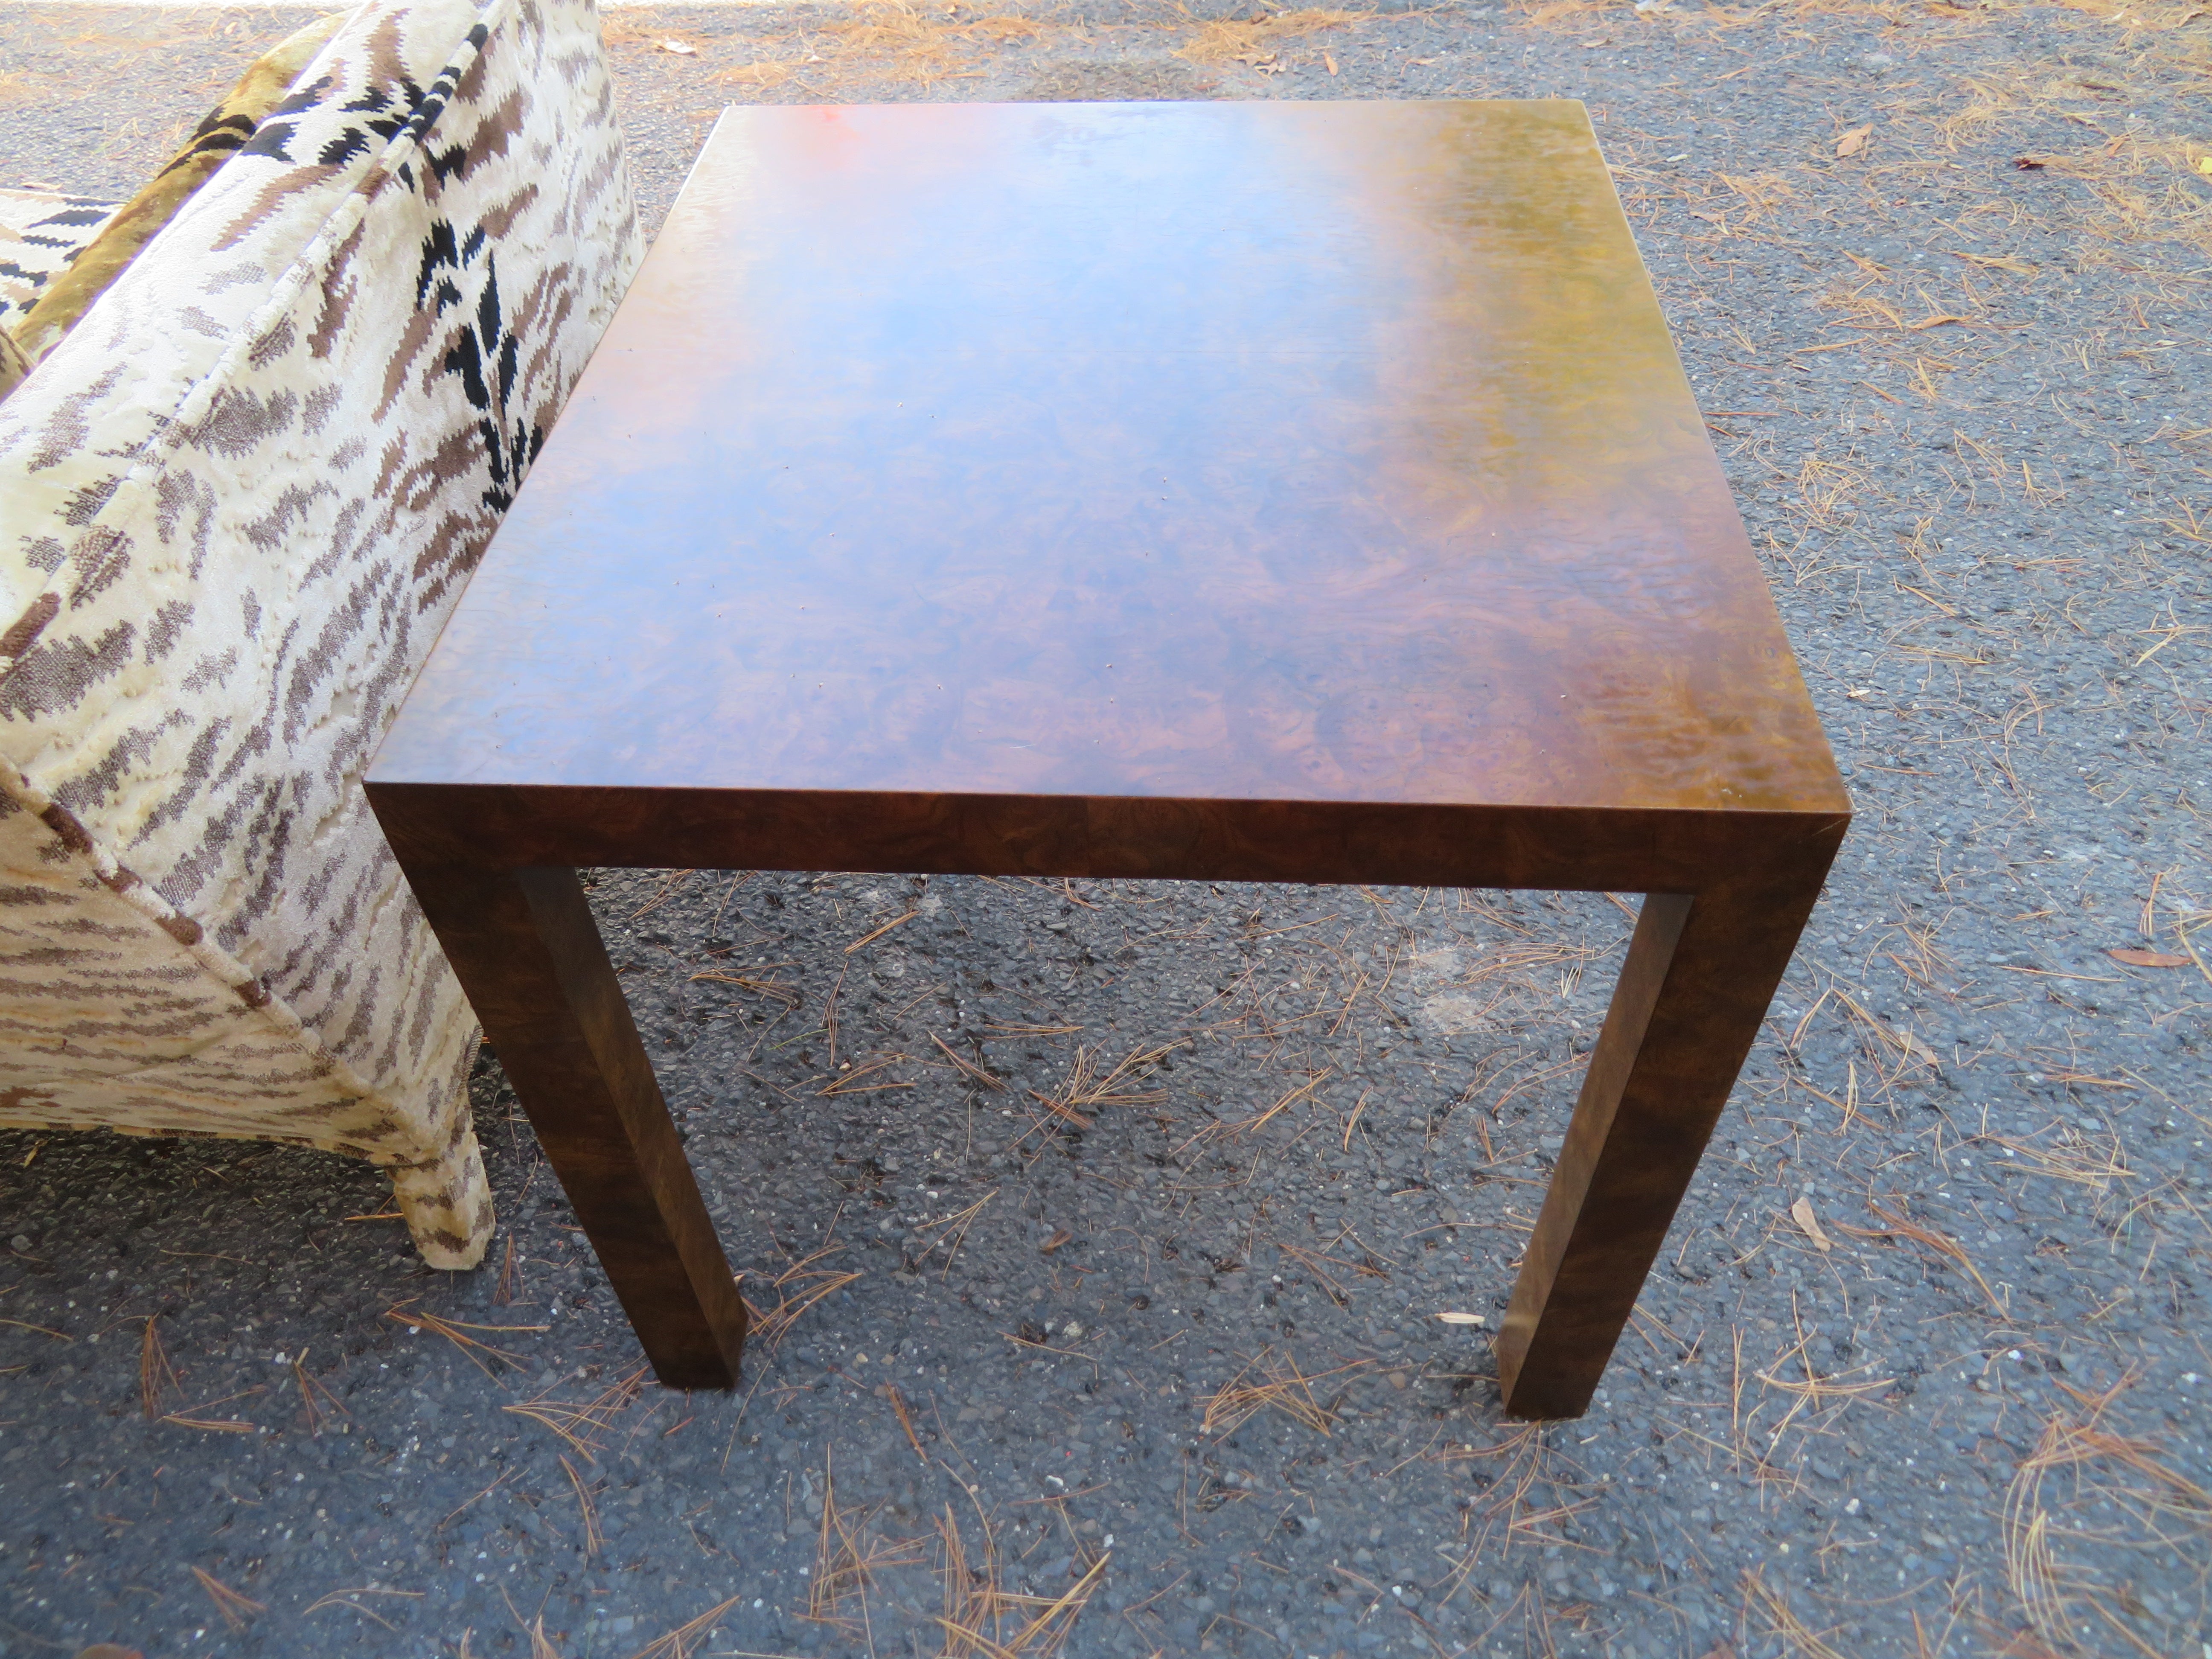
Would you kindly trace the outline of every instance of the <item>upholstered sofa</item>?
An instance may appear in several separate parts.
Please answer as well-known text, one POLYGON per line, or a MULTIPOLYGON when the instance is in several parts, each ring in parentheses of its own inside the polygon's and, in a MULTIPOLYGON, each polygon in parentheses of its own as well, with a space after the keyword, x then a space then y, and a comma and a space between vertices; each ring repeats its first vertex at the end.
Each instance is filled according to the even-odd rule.
MULTIPOLYGON (((594 10, 583 0, 373 0, 349 15, 279 102, 0 403, 0 1125, 259 1138, 354 1154, 385 1167, 422 1256, 440 1267, 473 1266, 490 1236, 492 1209, 465 1095, 477 1028, 363 801, 358 778, 635 270, 641 240, 594 10)), ((106 214, 66 192, 0 202, 0 322, 19 321, 106 214)))

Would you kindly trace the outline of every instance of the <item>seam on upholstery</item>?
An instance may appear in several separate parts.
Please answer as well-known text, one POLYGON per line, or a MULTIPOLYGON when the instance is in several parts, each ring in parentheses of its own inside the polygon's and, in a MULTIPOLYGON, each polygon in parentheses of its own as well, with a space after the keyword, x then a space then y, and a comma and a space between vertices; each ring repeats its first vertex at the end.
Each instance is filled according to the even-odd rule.
MULTIPOLYGON (((174 951, 239 997, 248 1018, 271 1036, 289 1042, 320 1066, 325 1066, 334 1093, 390 1110, 397 1105, 387 1095, 368 1085, 297 1018, 285 1001, 269 994, 260 980, 172 905, 150 884, 120 864, 99 837, 80 824, 76 835, 70 837, 72 855, 125 906, 135 910, 168 939, 174 951)), ((31 784, 12 760, 0 755, 0 793, 51 823, 53 812, 64 811, 31 784)))

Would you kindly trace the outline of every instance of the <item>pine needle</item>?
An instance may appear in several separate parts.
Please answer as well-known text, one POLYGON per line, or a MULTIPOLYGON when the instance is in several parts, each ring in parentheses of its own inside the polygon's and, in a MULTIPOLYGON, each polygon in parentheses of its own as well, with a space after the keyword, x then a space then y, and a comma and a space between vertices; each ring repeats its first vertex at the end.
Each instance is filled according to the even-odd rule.
POLYGON ((265 1605, 238 1592, 195 1565, 191 1571, 214 1603, 228 1627, 234 1631, 242 1630, 252 1615, 265 1611, 265 1605))

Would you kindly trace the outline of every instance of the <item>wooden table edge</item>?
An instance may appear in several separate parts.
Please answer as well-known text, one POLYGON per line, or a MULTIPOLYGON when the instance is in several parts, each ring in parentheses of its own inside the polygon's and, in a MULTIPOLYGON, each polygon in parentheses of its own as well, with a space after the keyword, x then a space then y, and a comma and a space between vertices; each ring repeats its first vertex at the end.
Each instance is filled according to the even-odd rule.
POLYGON ((1304 800, 1222 800, 1042 794, 976 794, 422 782, 370 778, 368 797, 403 866, 722 868, 1510 888, 1547 890, 1692 891, 1753 861, 1791 860, 1794 850, 1843 833, 1852 816, 1847 798, 1791 808, 1694 808, 1304 800))

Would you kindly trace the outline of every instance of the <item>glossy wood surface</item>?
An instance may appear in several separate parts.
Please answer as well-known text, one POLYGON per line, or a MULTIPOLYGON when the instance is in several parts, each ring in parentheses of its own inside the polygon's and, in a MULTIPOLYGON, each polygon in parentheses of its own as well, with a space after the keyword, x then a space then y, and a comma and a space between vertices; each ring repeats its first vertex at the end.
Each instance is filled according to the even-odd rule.
POLYGON ((371 769, 368 795, 665 1382, 726 1386, 739 1359, 744 1312, 568 866, 626 864, 1597 889, 1650 894, 1497 1343, 1501 1393, 1516 1415, 1571 1417, 1586 1409, 1847 828, 1850 809, 1578 105, 1286 103, 731 110, 371 769))
POLYGON ((672 1387, 726 1389, 736 1382, 748 1323, 746 1310, 573 870, 443 868, 416 863, 407 867, 411 886, 453 965, 555 1170, 661 1382, 672 1387))
POLYGON ((1693 895, 1656 894, 1647 896, 1497 1340, 1499 1387, 1509 1411, 1535 1419, 1580 1416, 1589 1405, 1792 954, 1845 827, 1834 820, 1770 860, 1749 860, 1693 895))
POLYGON ((728 111, 376 763, 379 781, 994 794, 1845 811, 1842 793, 1580 105, 1532 102, 751 107, 728 111))

